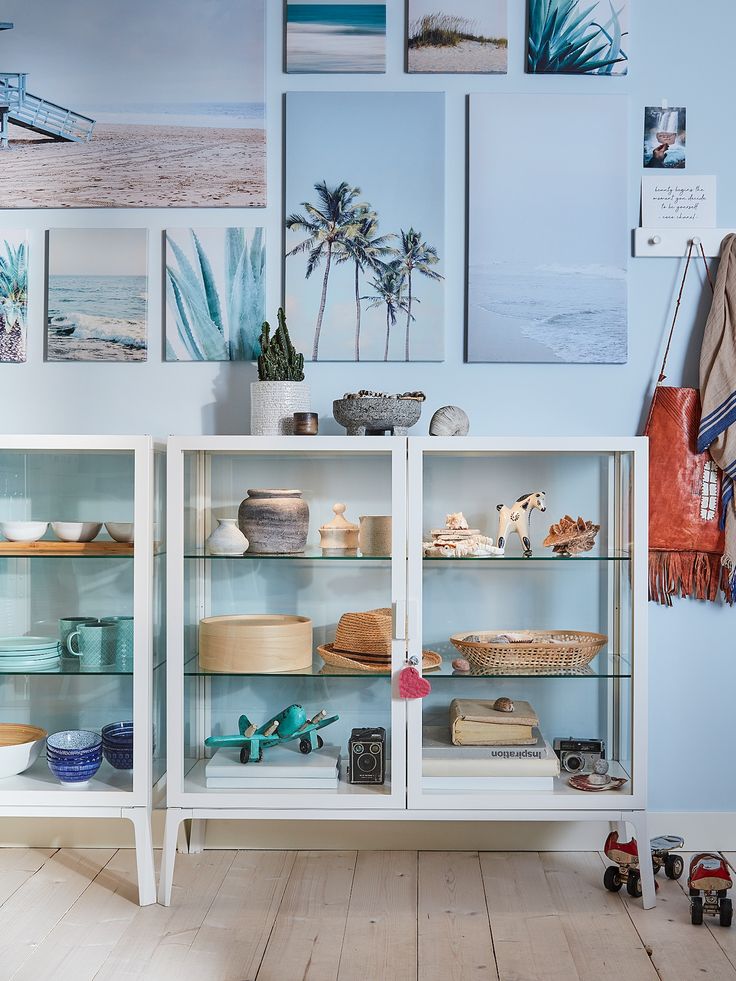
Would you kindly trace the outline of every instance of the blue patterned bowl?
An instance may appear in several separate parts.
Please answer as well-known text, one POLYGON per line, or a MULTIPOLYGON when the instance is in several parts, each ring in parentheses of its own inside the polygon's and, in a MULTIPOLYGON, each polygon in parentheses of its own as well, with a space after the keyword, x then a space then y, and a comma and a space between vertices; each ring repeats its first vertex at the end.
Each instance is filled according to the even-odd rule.
POLYGON ((94 732, 83 730, 65 730, 51 735, 47 739, 47 760, 50 771, 64 784, 83 784, 96 774, 100 767, 102 759, 102 740, 100 735, 94 732))
POLYGON ((128 721, 115 723, 104 726, 102 730, 103 752, 105 759, 116 769, 125 770, 133 768, 133 723, 128 721))
POLYGON ((47 737, 47 749, 59 755, 82 755, 98 748, 102 742, 102 736, 96 732, 85 730, 64 730, 53 734, 47 737))

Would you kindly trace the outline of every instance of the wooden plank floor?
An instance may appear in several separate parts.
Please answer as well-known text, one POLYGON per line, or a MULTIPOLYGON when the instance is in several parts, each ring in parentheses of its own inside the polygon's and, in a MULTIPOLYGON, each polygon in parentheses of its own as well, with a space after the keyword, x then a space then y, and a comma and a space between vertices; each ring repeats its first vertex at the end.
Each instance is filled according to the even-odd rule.
POLYGON ((212 851, 178 856, 172 907, 137 908, 134 853, 128 849, 0 849, 0 981, 77 981, 139 979, 154 981, 509 981, 659 981, 736 981, 736 926, 726 930, 708 917, 703 927, 691 927, 685 884, 661 878, 657 909, 646 912, 624 892, 612 895, 601 886, 606 861, 599 853, 355 852, 212 851))

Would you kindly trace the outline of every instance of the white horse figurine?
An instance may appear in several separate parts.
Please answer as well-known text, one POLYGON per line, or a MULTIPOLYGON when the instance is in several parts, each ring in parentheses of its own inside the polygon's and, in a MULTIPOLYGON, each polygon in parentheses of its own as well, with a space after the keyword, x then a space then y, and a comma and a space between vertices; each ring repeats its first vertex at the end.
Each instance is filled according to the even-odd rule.
POLYGON ((529 525, 531 513, 535 508, 545 513, 546 509, 545 492, 535 492, 519 498, 513 506, 497 505, 497 509, 499 513, 499 521, 497 541, 497 547, 501 554, 505 554, 505 548, 509 534, 516 533, 519 537, 523 546, 525 556, 529 558, 532 554, 531 544, 529 536, 529 525))

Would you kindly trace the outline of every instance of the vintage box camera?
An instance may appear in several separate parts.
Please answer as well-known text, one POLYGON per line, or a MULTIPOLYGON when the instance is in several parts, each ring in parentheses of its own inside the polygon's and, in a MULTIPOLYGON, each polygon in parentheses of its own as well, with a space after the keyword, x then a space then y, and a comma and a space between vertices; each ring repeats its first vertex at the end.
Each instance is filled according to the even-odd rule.
POLYGON ((380 726, 373 728, 353 728, 348 747, 349 752, 348 775, 348 781, 352 784, 383 784, 385 779, 385 750, 386 730, 380 726))
POLYGON ((571 738, 555 738, 553 746, 554 750, 560 760, 562 770, 575 774, 592 773, 596 761, 605 757, 605 745, 603 741, 598 739, 577 739, 571 738))

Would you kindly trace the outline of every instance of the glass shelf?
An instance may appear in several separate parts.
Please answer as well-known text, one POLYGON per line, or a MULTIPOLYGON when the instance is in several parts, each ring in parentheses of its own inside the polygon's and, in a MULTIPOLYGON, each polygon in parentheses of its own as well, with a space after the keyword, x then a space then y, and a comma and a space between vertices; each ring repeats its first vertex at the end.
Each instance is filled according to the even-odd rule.
MULTIPOLYGON (((629 562, 631 556, 627 553, 606 555, 592 555, 560 556, 551 554, 527 556, 497 556, 485 557, 471 556, 460 558, 424 557, 423 563, 433 567, 446 566, 451 567, 461 564, 469 564, 490 566, 511 563, 555 562, 559 564, 576 564, 580 562, 629 562)), ((348 562, 390 562, 390 556, 324 554, 318 546, 306 548, 304 552, 295 554, 254 554, 247 552, 240 555, 224 555, 210 554, 204 549, 188 549, 183 557, 192 560, 200 559, 221 561, 223 560, 238 561, 242 560, 293 561, 307 560, 311 561, 348 562)))
POLYGON ((424 557, 423 562, 433 566, 444 565, 451 566, 467 563, 490 566, 509 563, 519 563, 554 562, 561 565, 574 564, 581 562, 630 562, 630 556, 627 552, 607 555, 588 555, 562 556, 553 554, 535 555, 528 557, 516 555, 510 556, 491 556, 487 557, 469 556, 460 558, 424 557))
POLYGON ((270 561, 301 561, 299 560, 342 562, 390 562, 390 556, 365 556, 361 554, 354 555, 334 554, 326 554, 317 546, 306 548, 302 553, 288 554, 257 554, 248 552, 236 555, 224 555, 210 554, 204 549, 188 549, 184 554, 185 559, 225 560, 234 561, 246 560, 253 561, 261 560, 270 561))
POLYGON ((316 677, 323 678, 330 677, 363 678, 369 680, 389 677, 389 671, 381 672, 367 671, 333 666, 325 663, 319 656, 315 655, 311 667, 291 671, 269 672, 217 672, 204 669, 200 667, 198 655, 194 655, 185 662, 184 676, 193 677, 201 676, 205 677, 264 678, 289 677, 316 677))
POLYGON ((26 669, 0 670, 0 676, 82 676, 86 675, 97 676, 132 676, 133 672, 132 668, 120 668, 114 665, 109 665, 98 667, 82 666, 75 662, 63 662, 56 667, 42 670, 38 669, 26 669))

